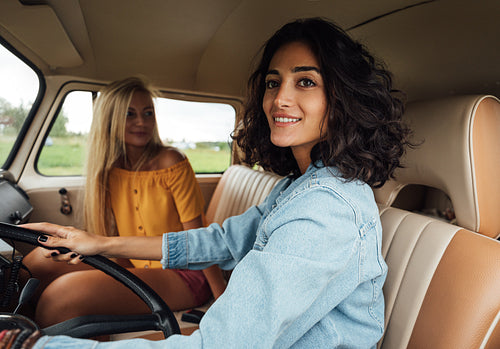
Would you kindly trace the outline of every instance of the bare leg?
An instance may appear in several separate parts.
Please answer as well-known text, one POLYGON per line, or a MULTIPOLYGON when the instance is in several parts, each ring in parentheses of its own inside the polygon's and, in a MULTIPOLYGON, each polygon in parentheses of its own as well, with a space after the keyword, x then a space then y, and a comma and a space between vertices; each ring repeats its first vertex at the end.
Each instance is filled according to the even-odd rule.
MULTIPOLYGON (((88 271, 79 271, 66 274, 60 277, 48 286, 41 296, 36 311, 36 321, 42 328, 74 317, 93 314, 146 314, 150 312, 147 306, 130 290, 109 276, 98 270, 90 270, 88 271)), ((155 269, 137 269, 130 270, 155 290, 166 302, 173 311, 195 307, 194 297, 188 287, 177 273, 171 270, 155 269)))
MULTIPOLYGON (((23 258, 23 263, 29 270, 34 277, 40 280, 40 284, 32 300, 36 303, 36 302, 45 288, 53 281, 60 276, 70 272, 84 270, 92 270, 93 268, 83 263, 76 265, 70 265, 60 262, 56 262, 51 259, 47 258, 42 255, 42 248, 39 247, 34 249, 27 255, 23 258)), ((27 275, 23 275, 23 279, 27 279, 27 275)), ((24 283, 27 280, 20 280, 24 283)))

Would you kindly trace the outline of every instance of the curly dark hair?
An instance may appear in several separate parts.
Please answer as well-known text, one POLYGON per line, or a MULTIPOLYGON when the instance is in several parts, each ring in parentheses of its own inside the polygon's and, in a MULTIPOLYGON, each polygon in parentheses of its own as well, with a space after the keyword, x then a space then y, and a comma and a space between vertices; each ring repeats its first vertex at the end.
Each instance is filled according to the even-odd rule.
POLYGON ((403 103, 393 92, 391 74, 359 43, 350 38, 343 30, 331 22, 318 18, 310 18, 295 21, 287 24, 277 31, 264 46, 261 60, 256 70, 251 76, 248 83, 249 90, 242 122, 233 134, 233 138, 241 149, 244 155, 243 161, 252 166, 256 164, 281 175, 300 176, 300 171, 289 146, 285 148, 274 146, 270 140, 270 129, 262 106, 265 90, 265 78, 271 60, 278 49, 284 45, 293 42, 302 42, 308 45, 317 58, 324 83, 327 102, 326 137, 312 148, 310 156, 313 164, 320 160, 327 166, 336 166, 347 180, 359 179, 374 187, 380 187, 390 178, 397 167, 401 167, 400 159, 409 143, 408 139, 410 131, 401 120, 404 108, 403 103))

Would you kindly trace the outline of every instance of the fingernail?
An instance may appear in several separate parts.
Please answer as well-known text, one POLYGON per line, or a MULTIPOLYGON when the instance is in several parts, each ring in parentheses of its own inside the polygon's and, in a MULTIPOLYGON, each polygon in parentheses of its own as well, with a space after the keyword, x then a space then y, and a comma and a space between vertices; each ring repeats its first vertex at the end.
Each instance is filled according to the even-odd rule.
POLYGON ((70 258, 74 258, 78 255, 76 253, 72 253, 74 254, 71 254, 70 258))
POLYGON ((40 235, 38 239, 38 240, 42 242, 46 242, 48 239, 49 238, 45 235, 40 235))
POLYGON ((51 255, 52 256, 54 257, 58 255, 58 252, 52 252, 51 255))

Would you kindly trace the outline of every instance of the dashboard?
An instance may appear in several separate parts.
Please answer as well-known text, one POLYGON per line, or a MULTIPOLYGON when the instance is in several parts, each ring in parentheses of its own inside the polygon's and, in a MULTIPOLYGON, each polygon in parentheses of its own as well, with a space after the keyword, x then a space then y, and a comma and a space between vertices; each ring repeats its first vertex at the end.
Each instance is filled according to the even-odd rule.
POLYGON ((22 189, 6 180, 0 180, 0 221, 6 223, 17 224, 25 222, 28 218, 33 209, 33 208, 29 201, 29 197, 27 195, 22 189))
MULTIPOLYGON (((6 180, 0 180, 0 222, 15 224, 23 223, 27 221, 33 209, 28 196, 23 190, 16 185, 6 180)), ((8 243, 1 239, 0 240, 0 255, 10 255, 12 252, 12 248, 8 243)))

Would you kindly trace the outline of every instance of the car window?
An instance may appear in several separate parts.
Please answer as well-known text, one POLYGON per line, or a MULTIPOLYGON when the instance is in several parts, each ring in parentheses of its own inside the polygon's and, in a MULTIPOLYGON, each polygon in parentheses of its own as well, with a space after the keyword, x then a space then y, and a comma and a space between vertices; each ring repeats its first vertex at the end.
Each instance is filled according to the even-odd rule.
MULTIPOLYGON (((160 136, 164 144, 175 146, 187 155, 196 173, 221 173, 231 164, 231 150, 230 135, 233 130, 235 121, 235 110, 230 104, 220 103, 194 102, 167 98, 158 98, 155 102, 156 114, 160 136)), ((42 175, 55 176, 78 175, 83 174, 87 138, 92 118, 92 107, 93 97, 97 94, 86 91, 72 91, 66 95, 57 117, 51 126, 51 130, 45 141, 37 163, 37 169, 42 175)))
POLYGON ((0 44, 0 168, 4 168, 18 136, 36 98, 40 88, 40 82, 38 77, 34 70, 11 52, 0 44))
POLYGON ((164 143, 177 147, 187 155, 195 172, 200 173, 220 173, 227 169, 231 162, 231 144, 230 135, 234 128, 236 115, 235 110, 231 105, 222 103, 193 102, 164 98, 158 98, 156 102, 156 113, 160 136, 164 143))
POLYGON ((86 152, 86 144, 92 118, 92 105, 94 92, 86 91, 72 91, 67 94, 64 100, 56 118, 53 123, 49 134, 46 138, 37 163, 37 169, 41 174, 52 176, 82 175, 86 152))

